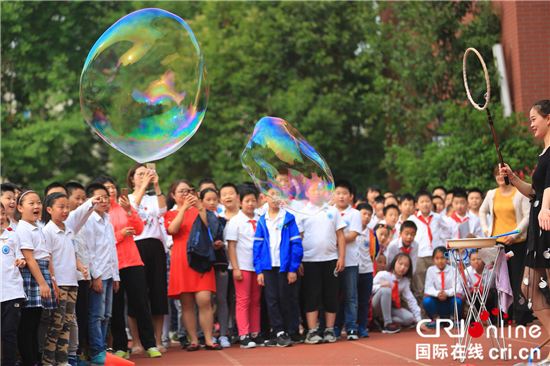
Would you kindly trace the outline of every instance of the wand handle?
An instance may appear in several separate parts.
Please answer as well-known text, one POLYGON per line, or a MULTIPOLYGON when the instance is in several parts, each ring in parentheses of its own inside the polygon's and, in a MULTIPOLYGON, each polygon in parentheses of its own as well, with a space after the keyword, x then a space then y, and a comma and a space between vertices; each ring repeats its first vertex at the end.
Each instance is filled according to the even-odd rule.
MULTIPOLYGON (((499 160, 501 167, 504 167, 504 163, 502 157, 496 134, 494 127, 493 121, 489 108, 486 108, 487 115, 488 119, 492 132, 494 140, 494 142, 497 152, 499 159, 499 160)), ((505 176, 504 180, 506 185, 510 185, 509 178, 505 176)))

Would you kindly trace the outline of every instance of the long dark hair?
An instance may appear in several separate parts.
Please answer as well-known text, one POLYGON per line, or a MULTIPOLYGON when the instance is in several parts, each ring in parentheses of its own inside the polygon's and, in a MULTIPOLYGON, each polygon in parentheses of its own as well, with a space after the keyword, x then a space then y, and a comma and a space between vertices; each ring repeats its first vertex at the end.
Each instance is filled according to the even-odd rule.
POLYGON ((395 256, 390 265, 388 270, 391 272, 394 272, 394 270, 396 263, 399 259, 404 257, 408 259, 409 263, 409 268, 408 270, 403 277, 405 277, 411 279, 413 275, 413 268, 412 261, 409 255, 405 253, 400 253, 395 256))
POLYGON ((127 174, 126 183, 127 181, 127 186, 132 189, 134 189, 134 183, 132 182, 132 178, 134 178, 135 173, 137 169, 138 169, 141 167, 145 167, 145 165, 140 163, 137 163, 131 167, 127 174))
POLYGON ((47 224, 50 220, 51 222, 51 216, 49 212, 47 210, 48 207, 52 207, 58 199, 63 198, 68 198, 65 194, 57 192, 55 192, 50 194, 45 197, 43 203, 41 219, 40 221, 45 224, 47 224))
POLYGON ((191 189, 195 187, 188 181, 184 179, 180 179, 173 182, 170 187, 169 192, 167 196, 167 210, 171 210, 174 206, 176 203, 174 198, 172 198, 172 194, 175 194, 175 192, 177 188, 180 183, 184 183, 188 185, 191 189))

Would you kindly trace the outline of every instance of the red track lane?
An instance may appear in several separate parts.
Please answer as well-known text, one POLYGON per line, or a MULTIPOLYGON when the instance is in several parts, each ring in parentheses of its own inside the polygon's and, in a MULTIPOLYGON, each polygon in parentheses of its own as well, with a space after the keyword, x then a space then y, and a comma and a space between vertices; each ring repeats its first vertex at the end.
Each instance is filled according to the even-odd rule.
MULTIPOLYGON (((203 349, 195 352, 188 352, 180 349, 179 344, 173 343, 171 348, 159 359, 148 359, 141 355, 132 356, 131 360, 138 366, 168 365, 172 366, 181 365, 219 365, 246 366, 259 365, 263 366, 274 365, 427 365, 450 365, 454 366, 467 365, 501 365, 512 366, 522 361, 519 357, 520 348, 534 348, 548 337, 543 330, 538 338, 531 338, 528 333, 525 339, 521 333, 519 339, 515 339, 515 326, 511 338, 506 337, 506 346, 511 348, 511 358, 508 362, 498 359, 494 360, 489 357, 489 351, 491 347, 485 336, 475 339, 473 343, 479 343, 482 348, 483 360, 469 358, 463 363, 453 361, 451 353, 454 340, 442 331, 441 338, 422 338, 413 330, 405 330, 396 334, 383 334, 379 332, 370 332, 371 338, 354 341, 339 340, 333 344, 311 345, 299 344, 288 348, 266 347, 258 347, 254 349, 241 349, 236 345, 222 351, 207 351, 203 349), (439 344, 448 349, 448 356, 441 359, 417 359, 417 344, 439 344)), ((542 357, 547 357, 550 347, 545 347, 542 357)), ((433 351, 433 346, 429 349, 433 351)))

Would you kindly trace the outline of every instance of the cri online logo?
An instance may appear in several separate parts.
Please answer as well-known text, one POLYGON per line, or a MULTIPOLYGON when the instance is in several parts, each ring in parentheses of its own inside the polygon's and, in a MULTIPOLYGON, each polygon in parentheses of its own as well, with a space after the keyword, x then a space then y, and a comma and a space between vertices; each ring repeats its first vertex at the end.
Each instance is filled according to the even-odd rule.
MULTIPOLYGON (((420 328, 423 323, 429 323, 430 319, 425 319, 417 323, 417 333, 424 338, 436 338, 440 337, 440 330, 443 329, 449 337, 454 338, 464 337, 466 334, 465 322, 463 318, 457 327, 457 331, 453 332, 455 325, 453 321, 449 319, 437 319, 436 323, 435 334, 424 334, 420 328)), ((469 335, 473 338, 480 338, 484 333, 484 327, 481 323, 476 321, 477 322, 471 322, 467 329, 469 335)), ((531 337, 538 338, 541 334, 541 328, 537 325, 532 325, 528 331, 531 337)), ((515 328, 516 338, 519 338, 520 331, 522 331, 525 337, 527 333, 526 327, 520 325, 515 328)), ((495 325, 487 326, 487 338, 492 334, 496 335, 498 331, 495 325)), ((488 311, 482 311, 479 315, 479 321, 487 321, 490 317, 488 311)), ((499 310, 495 308, 490 312, 496 316, 499 314, 499 310)), ((512 339, 511 327, 508 327, 508 337, 512 339)), ((500 327, 501 336, 504 337, 504 327, 500 327)), ((508 315, 504 313, 502 314, 503 319, 508 319, 508 315)), ((510 319, 507 324, 511 324, 510 319)))

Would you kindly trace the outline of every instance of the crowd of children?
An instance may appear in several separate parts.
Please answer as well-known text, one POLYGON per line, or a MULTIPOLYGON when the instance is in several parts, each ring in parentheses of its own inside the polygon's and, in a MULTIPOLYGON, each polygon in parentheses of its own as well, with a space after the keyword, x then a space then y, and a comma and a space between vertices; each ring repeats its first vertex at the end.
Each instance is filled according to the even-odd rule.
MULTIPOLYGON (((161 357, 170 343, 171 329, 187 351, 219 350, 238 342, 241 348, 268 346, 287 347, 297 343, 315 344, 336 342, 345 333, 348 341, 369 337, 368 329, 392 334, 428 318, 452 317, 455 297, 462 307, 462 290, 455 291, 452 270, 445 256, 447 238, 484 237, 478 216, 483 196, 478 189, 446 191, 442 186, 434 190, 396 196, 371 185, 362 197, 348 180, 337 180, 333 202, 317 213, 318 207, 307 205, 298 213, 279 207, 274 199, 275 189, 261 195, 253 185, 227 183, 218 188, 212 179, 202 180, 197 189, 187 180, 177 180, 163 195, 156 172, 140 163, 130 169, 125 187, 118 187, 110 177, 100 177, 85 187, 75 182, 48 185, 42 198, 38 192, 9 183, 1 185, 2 315, 3 366, 65 365, 104 364, 107 352, 125 358, 144 352, 147 357, 161 357), (172 318, 178 319, 176 327, 169 327, 172 318)), ((475 288, 480 286, 483 262, 473 253, 468 273, 475 288)), ((280 171, 280 184, 288 184, 286 173, 280 171)), ((421 323, 422 330, 434 323, 421 323)))

